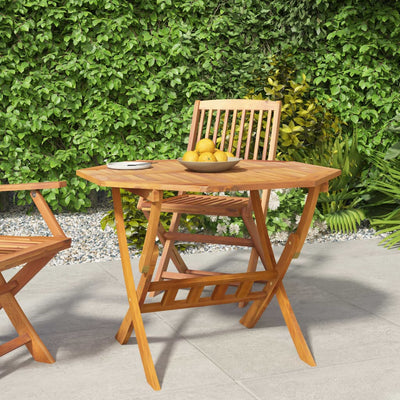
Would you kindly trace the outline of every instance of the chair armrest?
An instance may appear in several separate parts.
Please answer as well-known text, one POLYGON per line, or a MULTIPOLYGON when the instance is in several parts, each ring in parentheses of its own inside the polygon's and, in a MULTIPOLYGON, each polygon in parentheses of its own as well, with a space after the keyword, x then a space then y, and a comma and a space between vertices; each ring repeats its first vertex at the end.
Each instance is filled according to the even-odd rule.
POLYGON ((29 191, 34 190, 52 189, 64 187, 67 185, 66 181, 56 181, 54 182, 41 182, 33 183, 11 184, 1 184, 0 187, 0 192, 16 191, 29 190, 29 191))

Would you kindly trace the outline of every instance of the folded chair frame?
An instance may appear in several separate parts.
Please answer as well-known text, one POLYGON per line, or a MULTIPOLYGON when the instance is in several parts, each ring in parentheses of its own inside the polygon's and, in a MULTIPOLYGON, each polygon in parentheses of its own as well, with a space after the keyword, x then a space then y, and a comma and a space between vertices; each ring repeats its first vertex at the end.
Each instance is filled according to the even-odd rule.
POLYGON ((71 239, 67 238, 41 193, 42 189, 54 189, 66 186, 66 182, 51 182, 20 184, 0 185, 0 192, 28 190, 35 205, 51 232, 52 236, 20 236, 0 235, 0 309, 3 309, 17 332, 17 337, 5 343, 0 345, 0 357, 20 347, 25 345, 35 360, 40 362, 51 363, 55 361, 35 330, 16 299, 16 296, 35 275, 60 251, 71 246, 71 239), (9 269, 15 269, 16 273, 7 281, 2 272, 9 269))

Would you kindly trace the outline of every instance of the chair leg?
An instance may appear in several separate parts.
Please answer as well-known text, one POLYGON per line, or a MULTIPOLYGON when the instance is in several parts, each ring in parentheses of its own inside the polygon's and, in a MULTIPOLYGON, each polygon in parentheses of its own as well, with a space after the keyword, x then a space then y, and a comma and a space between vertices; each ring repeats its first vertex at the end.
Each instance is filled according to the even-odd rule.
MULTIPOLYGON (((165 231, 161 224, 160 226, 159 224, 158 235, 163 247, 159 263, 154 275, 154 281, 158 281, 162 280, 162 275, 167 269, 171 259, 179 273, 187 273, 188 268, 176 247, 174 241, 165 239, 164 235, 165 231)), ((169 231, 172 232, 176 232, 179 226, 180 214, 174 213, 171 220, 169 231)), ((149 292, 148 295, 150 297, 154 297, 161 292, 149 292)), ((144 212, 147 219, 149 218, 149 212, 144 212)))
MULTIPOLYGON (((259 254, 255 248, 252 248, 250 256, 248 265, 247 272, 255 272, 257 267, 258 262, 259 254)), ((248 302, 242 301, 243 302, 239 302, 238 305, 241 308, 243 308, 247 306, 248 302)))
MULTIPOLYGON (((11 292, 7 292, 0 295, 0 303, 17 332, 22 343, 18 343, 18 341, 14 339, 15 346, 12 347, 17 348, 20 344, 25 344, 35 360, 40 362, 49 363, 55 363, 54 359, 36 332, 13 295, 11 292)), ((0 273, 0 286, 7 285, 4 277, 0 273)))
POLYGON ((130 311, 129 308, 125 316, 115 337, 118 342, 122 345, 127 344, 133 332, 133 324, 130 311))

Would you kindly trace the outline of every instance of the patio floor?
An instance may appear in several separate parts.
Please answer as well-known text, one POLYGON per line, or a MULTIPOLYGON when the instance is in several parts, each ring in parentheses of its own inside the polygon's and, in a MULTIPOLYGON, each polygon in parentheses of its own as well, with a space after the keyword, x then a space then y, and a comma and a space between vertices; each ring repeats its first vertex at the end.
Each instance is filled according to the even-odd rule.
MULTIPOLYGON (((153 358, 162 389, 158 392, 153 391, 146 381, 134 335, 126 346, 122 346, 113 338, 128 307, 120 261, 47 267, 17 296, 22 307, 56 360, 53 365, 34 362, 24 346, 0 358, 0 398, 19 400, 125 399, 266 400, 304 399, 333 400, 359 399, 400 400, 400 251, 383 249, 376 239, 306 244, 300 256, 291 266, 284 281, 287 292, 300 325, 314 355, 318 367, 311 367, 303 363, 298 357, 275 299, 254 329, 247 329, 238 322, 245 311, 234 304, 149 314, 143 316, 153 358)), ((214 268, 236 272, 243 271, 249 250, 233 250, 228 252, 208 253, 187 256, 190 266, 214 268)), ((16 334, 2 310, 0 314, 0 343, 12 339, 16 334)), ((138 259, 133 259, 136 280, 138 259)))

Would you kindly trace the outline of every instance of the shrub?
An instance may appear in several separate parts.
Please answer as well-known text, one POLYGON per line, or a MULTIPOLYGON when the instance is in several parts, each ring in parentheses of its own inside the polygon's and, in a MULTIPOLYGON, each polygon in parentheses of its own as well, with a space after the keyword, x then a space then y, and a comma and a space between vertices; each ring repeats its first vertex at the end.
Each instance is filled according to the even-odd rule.
POLYGON ((400 188, 399 184, 400 180, 400 141, 394 145, 385 153, 378 152, 370 157, 373 164, 368 181, 368 191, 364 198, 367 202, 368 215, 371 221, 372 226, 378 229, 378 234, 383 233, 390 233, 382 242, 387 247, 392 247, 400 243, 400 188))
POLYGON ((0 168, 3 182, 15 183, 36 180, 68 180, 68 188, 47 198, 54 209, 65 207, 76 211, 91 206, 87 194, 96 187, 76 178, 74 170, 116 160, 131 159, 176 158, 184 148, 189 132, 192 106, 196 98, 242 97, 254 76, 260 76, 267 53, 268 22, 262 20, 264 12, 259 2, 234 0, 227 6, 216 1, 206 2, 201 0, 173 2, 160 0, 156 2, 140 1, 71 0, 67 2, 52 0, 9 1, 0 0, 0 55, 0 130, 2 137, 0 144, 0 168), (267 33, 260 36, 260 29, 267 33))
MULTIPOLYGON (((337 117, 319 103, 318 99, 312 96, 310 83, 305 75, 293 67, 293 58, 288 55, 280 58, 273 57, 268 65, 269 73, 264 79, 258 79, 258 86, 251 90, 247 98, 277 100, 282 101, 281 124, 278 142, 278 158, 286 160, 293 160, 298 153, 307 154, 326 143, 333 144, 335 138, 341 134, 341 125, 337 117)), ((326 151, 331 151, 327 146, 326 151)))

